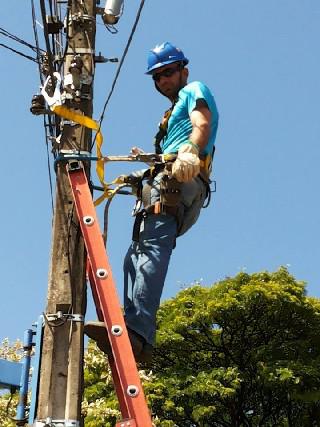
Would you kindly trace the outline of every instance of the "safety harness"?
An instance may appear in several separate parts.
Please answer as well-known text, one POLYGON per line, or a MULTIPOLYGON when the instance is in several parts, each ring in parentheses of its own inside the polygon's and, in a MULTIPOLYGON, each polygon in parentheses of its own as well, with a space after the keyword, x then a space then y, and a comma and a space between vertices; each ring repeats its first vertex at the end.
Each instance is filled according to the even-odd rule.
POLYGON ((175 105, 175 103, 173 103, 170 109, 166 110, 164 114, 163 118, 159 124, 159 128, 157 133, 154 138, 154 142, 155 152, 157 154, 162 154, 161 142, 165 137, 167 135, 168 123, 175 105))
MULTIPOLYGON (((137 200, 133 213, 135 220, 132 239, 138 242, 139 238, 141 222, 150 214, 162 214, 174 216, 177 222, 177 235, 179 235, 183 222, 184 211, 183 206, 180 202, 181 196, 182 183, 178 182, 174 177, 170 176, 172 161, 158 164, 146 170, 141 177, 136 178, 135 186, 137 190, 137 200), (154 178, 161 173, 163 173, 160 182, 160 200, 151 205, 151 190, 154 178)), ((200 161, 200 172, 199 177, 206 187, 206 196, 205 201, 208 200, 203 207, 207 207, 209 205, 211 193, 210 186, 210 175, 212 167, 212 162, 214 151, 213 149, 212 155, 199 155, 200 161)), ((175 105, 174 102, 170 109, 165 112, 163 118, 159 124, 159 129, 154 139, 154 145, 156 154, 162 154, 162 149, 161 144, 167 133, 168 123, 175 105)), ((177 157, 175 153, 173 161, 177 157)))

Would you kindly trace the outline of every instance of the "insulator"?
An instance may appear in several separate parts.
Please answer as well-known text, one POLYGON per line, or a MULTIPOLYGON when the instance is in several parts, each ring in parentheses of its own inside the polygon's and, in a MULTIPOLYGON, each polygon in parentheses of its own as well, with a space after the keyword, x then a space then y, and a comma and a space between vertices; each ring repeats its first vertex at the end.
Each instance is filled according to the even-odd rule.
POLYGON ((105 24, 107 24, 112 25, 117 23, 120 17, 123 3, 123 0, 107 0, 106 3, 104 10, 104 13, 102 17, 105 24))
POLYGON ((31 113, 35 115, 45 114, 46 112, 46 108, 44 96, 40 94, 36 95, 35 94, 32 98, 32 101, 30 109, 31 113))
POLYGON ((71 73, 76 72, 79 74, 81 74, 83 65, 83 61, 81 57, 78 55, 76 55, 73 59, 73 61, 71 62, 69 70, 71 73))

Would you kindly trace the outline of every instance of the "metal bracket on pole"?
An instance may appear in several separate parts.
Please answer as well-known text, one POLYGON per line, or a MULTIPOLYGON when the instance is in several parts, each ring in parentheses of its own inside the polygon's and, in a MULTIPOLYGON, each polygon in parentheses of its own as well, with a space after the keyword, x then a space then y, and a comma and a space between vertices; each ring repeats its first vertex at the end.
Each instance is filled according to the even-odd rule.
POLYGON ((49 417, 44 421, 36 421, 36 424, 35 422, 34 427, 79 427, 80 425, 80 423, 78 421, 74 420, 53 420, 49 417))
POLYGON ((68 162, 68 169, 69 171, 78 170, 80 167, 80 161, 88 161, 97 160, 97 158, 96 157, 92 157, 90 152, 85 151, 71 150, 61 150, 55 160, 54 165, 55 171, 57 168, 57 164, 61 162, 68 162))
POLYGON ((33 361, 32 366, 33 370, 31 382, 31 399, 29 411, 29 425, 32 425, 35 419, 36 415, 36 410, 38 397, 39 381, 40 372, 41 354, 42 344, 43 338, 44 320, 44 316, 40 315, 37 321, 33 325, 34 328, 36 328, 35 337, 35 353, 33 357, 33 361))
POLYGON ((59 320, 67 321, 80 322, 84 322, 84 316, 80 314, 71 314, 63 313, 60 311, 56 313, 54 313, 46 314, 46 320, 50 322, 53 322, 59 320))
POLYGON ((66 157, 67 159, 74 158, 78 158, 79 156, 83 157, 87 157, 90 158, 91 154, 89 151, 81 150, 68 150, 64 149, 59 151, 59 156, 60 154, 61 158, 66 157))
POLYGON ((67 52, 67 54, 77 55, 78 54, 89 54, 93 55, 95 54, 95 50, 90 48, 83 48, 77 47, 79 48, 74 48, 71 52, 67 52))

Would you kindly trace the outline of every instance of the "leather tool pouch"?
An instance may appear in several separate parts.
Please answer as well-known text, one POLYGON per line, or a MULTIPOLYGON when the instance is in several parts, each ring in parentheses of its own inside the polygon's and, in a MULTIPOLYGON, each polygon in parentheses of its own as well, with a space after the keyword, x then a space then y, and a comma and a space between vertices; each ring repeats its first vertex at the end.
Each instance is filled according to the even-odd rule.
POLYGON ((176 206, 180 203, 181 199, 181 195, 182 183, 179 182, 174 178, 167 175, 163 175, 163 176, 160 183, 160 201, 161 205, 169 206, 171 207, 176 206))

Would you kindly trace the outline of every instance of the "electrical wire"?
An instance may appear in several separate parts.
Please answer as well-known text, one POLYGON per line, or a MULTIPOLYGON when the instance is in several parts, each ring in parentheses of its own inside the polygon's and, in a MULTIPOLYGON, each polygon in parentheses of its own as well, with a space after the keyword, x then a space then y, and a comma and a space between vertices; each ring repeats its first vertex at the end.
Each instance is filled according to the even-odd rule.
POLYGON ((38 67, 40 82, 42 86, 44 82, 44 81, 41 70, 41 57, 40 53, 39 42, 36 24, 36 17, 34 4, 34 0, 31 0, 32 21, 32 22, 34 37, 36 45, 36 51, 38 62, 38 67))
POLYGON ((44 32, 44 36, 45 40, 48 59, 49 74, 51 78, 52 84, 53 84, 55 80, 53 75, 54 69, 50 44, 49 38, 48 27, 46 19, 46 13, 44 0, 40 0, 40 6, 43 24, 44 32))
POLYGON ((53 190, 52 175, 50 162, 49 145, 48 143, 49 137, 47 129, 45 115, 44 118, 44 124, 46 143, 47 161, 47 165, 49 182, 51 199, 52 214, 54 214, 54 207, 53 194, 53 190))
POLYGON ((121 69, 133 38, 133 36, 135 32, 144 6, 145 0, 142 0, 139 7, 135 20, 134 24, 131 31, 130 35, 123 53, 116 72, 111 88, 104 105, 99 121, 99 128, 95 135, 94 139, 91 145, 91 151, 95 143, 96 139, 96 138, 100 131, 106 109, 112 95, 114 91, 118 77, 119 77, 121 69))
POLYGON ((118 29, 115 27, 113 26, 115 25, 107 24, 103 24, 104 26, 107 30, 109 32, 112 34, 116 34, 118 33, 118 29))
POLYGON ((66 31, 66 39, 65 48, 62 56, 61 61, 58 67, 58 70, 60 74, 64 63, 64 62, 69 46, 69 39, 68 34, 69 24, 70 10, 71 6, 69 2, 68 2, 67 6, 66 17, 66 21, 65 25, 66 31))
POLYGON ((50 15, 53 16, 53 13, 52 0, 49 0, 49 3, 50 15))
POLYGON ((31 49, 36 52, 37 51, 37 47, 16 36, 8 31, 1 27, 0 28, 0 34, 13 40, 31 49))
POLYGON ((21 56, 38 64, 39 63, 37 59, 25 54, 2 43, 0 43, 0 46, 5 48, 21 56))

